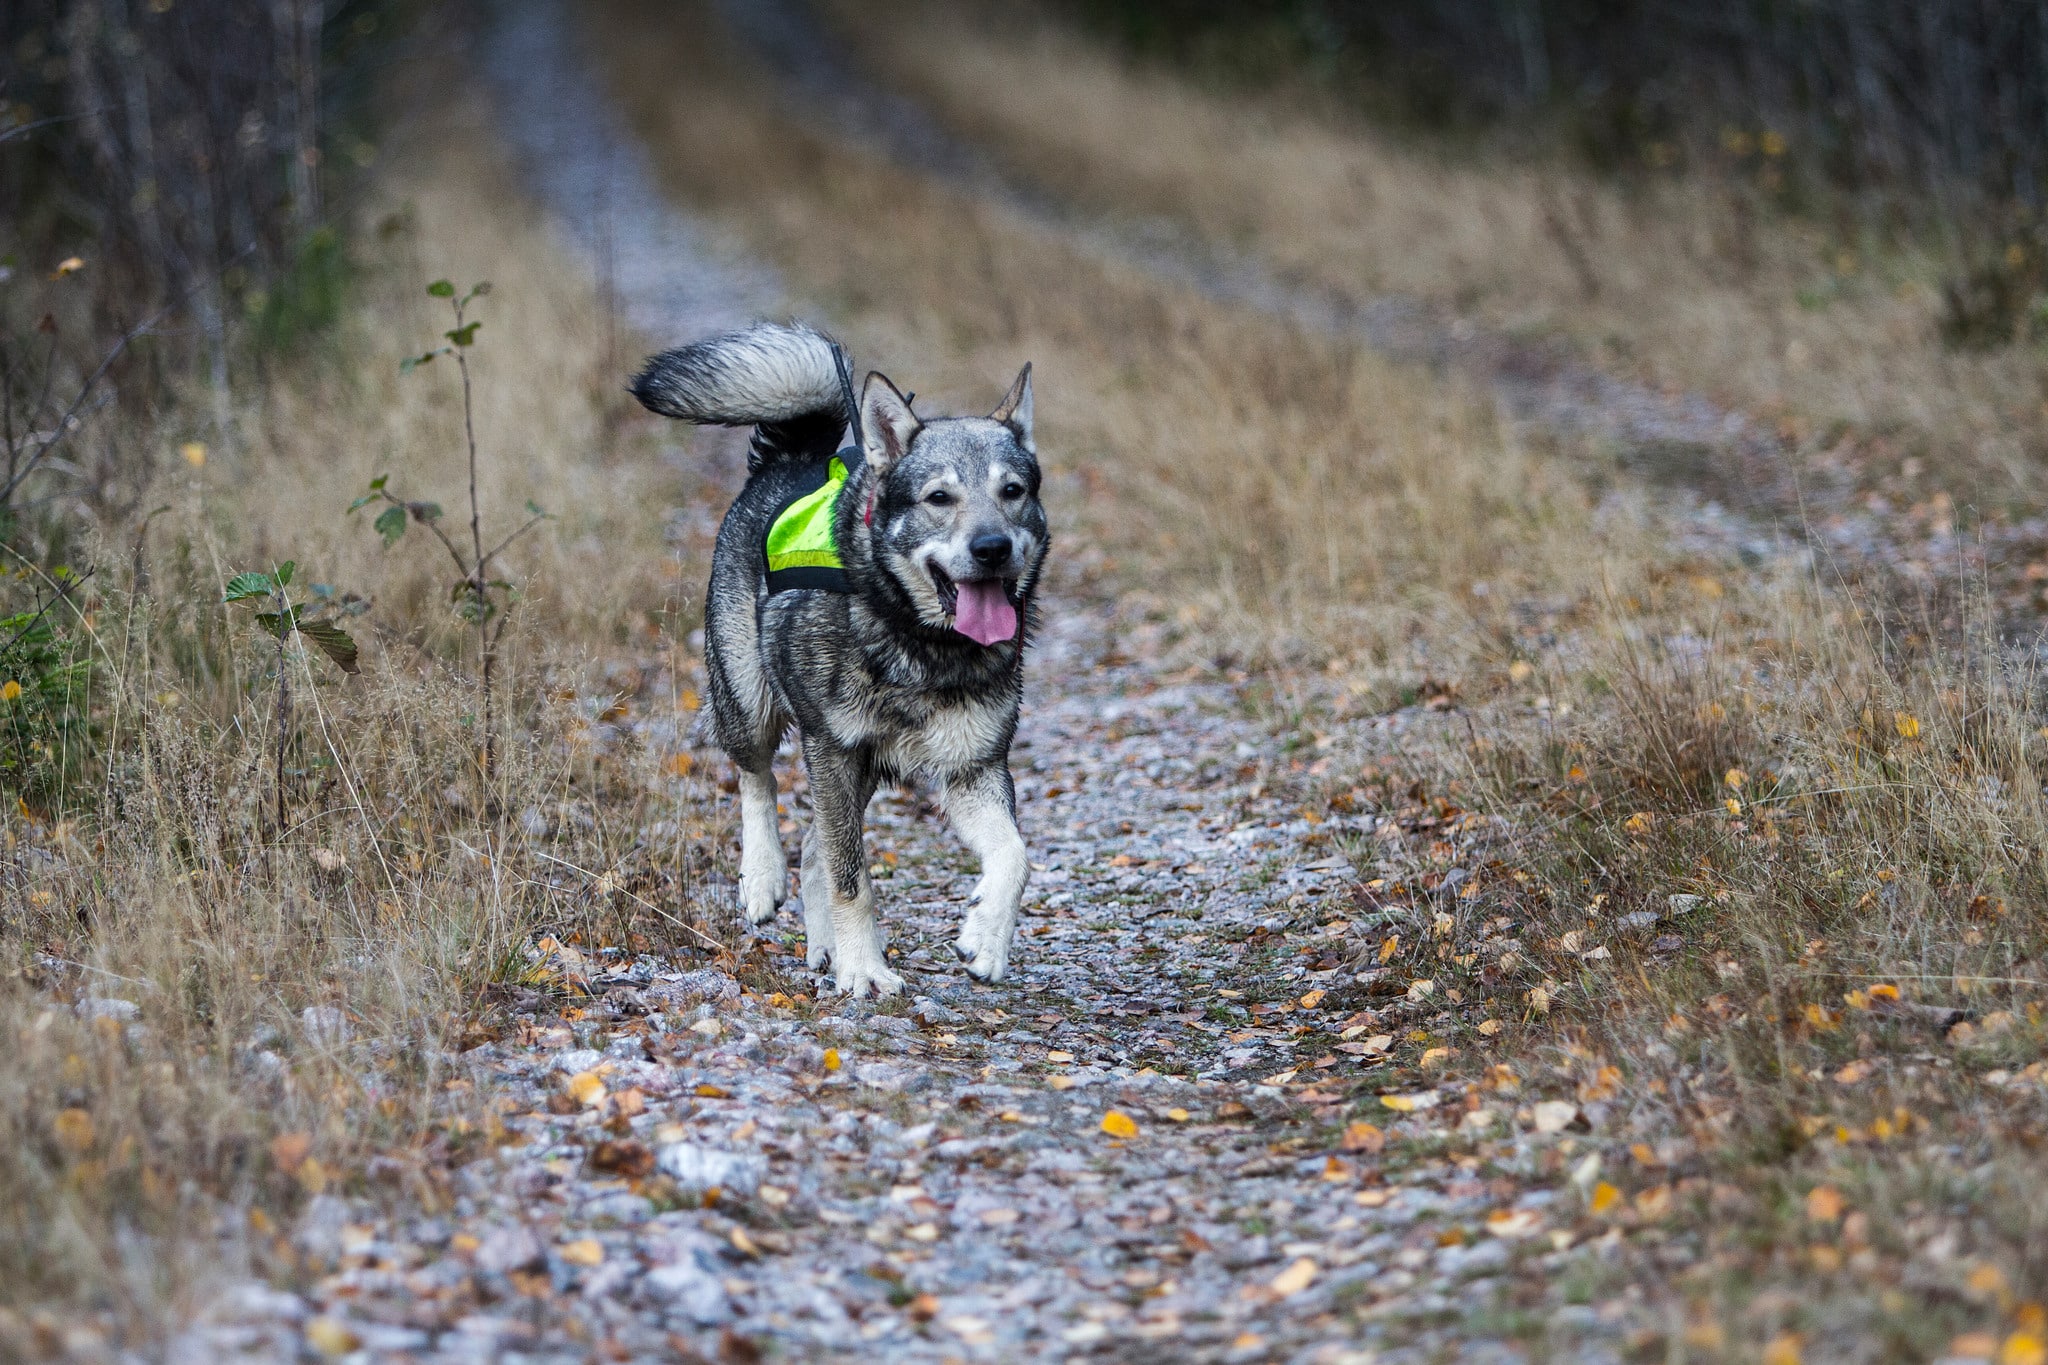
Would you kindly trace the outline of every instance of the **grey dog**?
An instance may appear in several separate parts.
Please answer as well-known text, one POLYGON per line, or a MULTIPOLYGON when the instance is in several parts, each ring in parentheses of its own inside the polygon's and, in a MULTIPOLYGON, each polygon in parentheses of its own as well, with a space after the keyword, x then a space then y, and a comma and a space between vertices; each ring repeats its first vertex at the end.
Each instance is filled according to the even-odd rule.
POLYGON ((981 874, 954 948, 977 979, 1001 981, 1029 871, 1007 759, 1021 705, 1023 652, 1035 618, 1034 594, 1049 545, 1034 438, 1030 365, 990 416, 922 419, 886 376, 869 373, 856 403, 843 350, 807 326, 758 324, 653 356, 632 388, 650 410, 694 423, 753 427, 746 483, 720 526, 706 602, 706 652, 715 736, 739 770, 742 819, 740 910, 756 926, 771 920, 787 894, 771 759, 791 723, 798 728, 816 816, 801 847, 802 895, 810 967, 830 965, 839 990, 851 995, 897 993, 903 978, 889 967, 863 845, 862 816, 879 782, 922 781, 934 788, 957 833, 980 860, 981 874), (809 530, 789 522, 809 510, 809 530), (838 448, 850 424, 855 443, 838 448))

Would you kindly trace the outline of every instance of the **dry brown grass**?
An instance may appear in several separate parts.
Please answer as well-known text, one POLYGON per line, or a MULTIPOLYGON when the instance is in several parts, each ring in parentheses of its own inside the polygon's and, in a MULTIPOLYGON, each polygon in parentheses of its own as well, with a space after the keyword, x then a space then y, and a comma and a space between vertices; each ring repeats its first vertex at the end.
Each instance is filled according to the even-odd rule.
POLYGON ((1614 183, 1560 166, 1393 137, 1289 98, 1222 97, 1110 55, 1036 12, 903 2, 878 21, 870 6, 842 7, 842 30, 870 62, 1032 180, 1108 212, 1156 215, 1191 225, 1212 240, 1246 247, 1288 271, 1357 299, 1390 292, 1439 303, 1515 334, 1562 335, 1602 366, 1784 418, 1803 442, 1834 443, 1837 422, 1891 438, 1883 461, 1917 455, 1933 465, 1927 477, 1962 500, 1991 507, 2016 494, 2039 496, 2038 455, 2048 444, 2048 415, 2038 359, 2024 348, 1958 355, 1941 342, 1942 282, 1961 268, 1947 243, 1894 239, 1855 214, 1823 207, 1796 221, 1774 211, 1757 157, 1677 178, 1614 183), (1590 267, 1598 297, 1589 297, 1577 256, 1590 267))
POLYGON ((149 589, 129 590, 131 528, 115 529, 81 635, 95 652, 103 761, 60 820, 10 820, 0 937, 11 972, 1 992, 0 1137, 12 1157, 0 1171, 0 1355, 42 1355, 70 1340, 87 1357, 114 1339, 145 1344, 197 1310, 226 1278, 317 1274, 282 1233, 298 1204, 325 1187, 370 1190, 430 1211, 448 1204, 447 1160, 492 1131, 494 1110, 446 1070, 447 1047, 493 1015, 494 992, 521 979, 536 930, 623 945, 694 915, 670 762, 686 722, 676 642, 692 626, 697 573, 680 571, 702 530, 665 545, 663 508, 690 508, 701 491, 639 435, 606 427, 619 377, 603 372, 607 323, 597 295, 530 214, 505 211, 520 193, 483 127, 430 102, 429 134, 398 145, 359 235, 362 277, 340 337, 236 399, 236 437, 192 470, 174 452, 191 433, 174 416, 124 437, 169 455, 146 545, 149 589), (504 563, 522 591, 501 675, 502 761, 487 783, 479 772, 473 639, 447 606, 454 571, 418 531, 389 552, 348 502, 378 472, 409 496, 463 504, 460 394, 445 363, 401 377, 397 364, 448 326, 424 283, 439 276, 494 281, 474 355, 486 522, 508 527, 528 497, 558 514, 504 563), (362 676, 349 680, 295 648, 288 664, 298 700, 288 829, 271 828, 271 650, 219 601, 228 574, 292 557, 312 580, 364 594, 362 676), (341 1010, 349 1041, 307 1027, 306 1009, 341 1010))

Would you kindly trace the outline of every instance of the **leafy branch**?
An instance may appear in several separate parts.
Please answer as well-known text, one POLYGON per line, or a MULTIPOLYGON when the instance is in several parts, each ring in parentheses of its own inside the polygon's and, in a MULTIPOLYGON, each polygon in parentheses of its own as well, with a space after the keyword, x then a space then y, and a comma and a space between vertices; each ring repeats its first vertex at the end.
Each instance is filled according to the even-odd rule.
POLYGON ((450 281, 438 280, 426 287, 428 295, 449 301, 455 325, 442 334, 446 343, 400 362, 404 374, 444 356, 452 357, 460 375, 467 456, 470 537, 467 552, 443 526, 445 510, 436 502, 401 498, 389 488, 389 474, 379 474, 349 506, 350 515, 370 505, 384 505, 372 524, 388 549, 402 539, 412 525, 420 526, 437 539, 460 575, 449 594, 460 618, 477 629, 483 739, 482 771, 487 782, 495 768, 494 677, 497 651, 518 593, 511 581, 492 576, 492 566, 504 551, 552 515, 528 500, 528 519, 489 548, 484 545, 478 487, 478 448, 475 434, 471 378, 467 354, 482 323, 467 316, 470 304, 491 292, 489 282, 479 282, 459 296, 450 281))

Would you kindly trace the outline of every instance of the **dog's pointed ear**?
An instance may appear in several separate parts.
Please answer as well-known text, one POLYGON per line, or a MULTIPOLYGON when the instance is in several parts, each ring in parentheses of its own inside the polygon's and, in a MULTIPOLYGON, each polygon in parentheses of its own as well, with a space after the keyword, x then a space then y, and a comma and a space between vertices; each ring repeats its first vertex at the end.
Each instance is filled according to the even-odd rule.
POLYGON ((1011 429, 1026 452, 1035 455, 1035 442, 1033 434, 1033 402, 1031 381, 1032 367, 1028 361, 1023 367, 1004 399, 990 415, 991 419, 1005 424, 1011 429))
POLYGON ((870 372, 864 383, 861 399, 861 410, 864 459, 878 477, 885 474, 900 460, 922 424, 912 411, 908 402, 887 377, 878 372, 870 372))

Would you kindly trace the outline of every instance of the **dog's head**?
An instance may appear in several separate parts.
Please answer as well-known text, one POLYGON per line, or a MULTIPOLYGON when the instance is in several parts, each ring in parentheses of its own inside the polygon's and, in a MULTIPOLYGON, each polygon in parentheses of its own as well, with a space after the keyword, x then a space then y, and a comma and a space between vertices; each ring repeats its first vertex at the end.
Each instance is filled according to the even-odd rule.
POLYGON ((1005 398, 989 416, 920 420, 894 385, 878 372, 868 375, 861 398, 863 448, 872 512, 864 527, 875 564, 903 591, 923 625, 954 630, 985 646, 1017 638, 1025 596, 1035 583, 1049 545, 1032 426, 1031 369, 1027 363, 1005 398))

